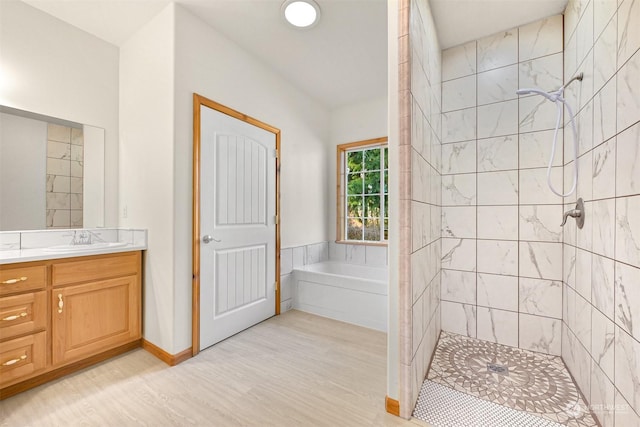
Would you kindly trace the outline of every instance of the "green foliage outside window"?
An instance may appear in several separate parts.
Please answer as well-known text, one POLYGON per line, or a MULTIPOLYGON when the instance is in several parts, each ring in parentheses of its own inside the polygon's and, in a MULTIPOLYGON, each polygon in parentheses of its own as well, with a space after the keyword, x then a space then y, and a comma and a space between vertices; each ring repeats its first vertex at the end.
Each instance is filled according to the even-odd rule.
POLYGON ((347 228, 346 236, 348 240, 382 241, 388 239, 388 149, 384 146, 346 152, 346 194, 347 228))

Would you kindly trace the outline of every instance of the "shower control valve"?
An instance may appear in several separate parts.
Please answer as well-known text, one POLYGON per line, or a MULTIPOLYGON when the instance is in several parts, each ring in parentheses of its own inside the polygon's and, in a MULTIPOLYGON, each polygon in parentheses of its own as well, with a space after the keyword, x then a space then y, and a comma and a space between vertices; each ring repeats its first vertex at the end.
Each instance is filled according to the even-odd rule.
POLYGON ((565 225, 569 216, 570 216, 576 219, 576 223, 579 229, 582 229, 584 224, 584 206, 583 199, 579 198, 576 204, 575 209, 570 210, 564 213, 563 220, 561 226, 565 225))

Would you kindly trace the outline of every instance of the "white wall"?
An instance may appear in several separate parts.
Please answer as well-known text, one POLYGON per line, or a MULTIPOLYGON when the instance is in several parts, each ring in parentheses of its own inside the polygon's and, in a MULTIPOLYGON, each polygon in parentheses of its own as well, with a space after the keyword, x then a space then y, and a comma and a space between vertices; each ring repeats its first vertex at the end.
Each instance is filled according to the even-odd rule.
POLYGON ((328 239, 328 221, 325 214, 329 195, 329 187, 326 180, 328 128, 329 121, 328 114, 317 102, 294 88, 278 74, 268 68, 186 10, 176 6, 175 146, 174 159, 175 183, 175 246, 174 250, 176 269, 174 273, 176 314, 176 350, 181 350, 190 345, 191 313, 191 285, 192 125, 192 97, 194 92, 281 129, 281 243, 283 247, 317 242, 328 239))
MULTIPOLYGON (((174 6, 170 5, 120 47, 120 188, 119 195, 121 210, 120 227, 148 228, 148 249, 144 258, 145 264, 143 303, 143 335, 145 339, 173 354, 183 350, 190 345, 190 335, 187 334, 189 345, 175 346, 174 333, 175 314, 174 305, 175 282, 174 277, 174 128, 173 120, 174 102, 173 96, 174 74, 174 6)), ((190 288, 190 280, 180 282, 181 287, 190 288)))
POLYGON ((317 102, 292 87, 281 77, 179 6, 170 5, 121 47, 120 118, 121 134, 120 157, 120 211, 127 210, 127 218, 121 216, 120 225, 149 228, 149 245, 145 268, 145 339, 174 354, 191 347, 191 292, 192 272, 191 245, 192 223, 192 97, 194 92, 214 100, 278 128, 282 130, 281 207, 283 247, 328 240, 326 208, 330 191, 326 179, 329 114, 317 102))
POLYGON ((117 225, 118 157, 118 48, 19 1, 3 0, 0 4, 0 104, 37 113, 104 128, 106 137, 105 158, 106 186, 105 190, 106 208, 105 225, 112 226, 117 225))
POLYGON ((328 149, 328 180, 330 192, 327 215, 329 219, 329 240, 333 242, 336 238, 336 177, 336 145, 388 136, 388 107, 387 96, 378 98, 341 107, 332 111, 330 115, 330 145, 328 149))
POLYGON ((41 121, 8 114, 0 113, 0 230, 24 230, 37 228, 42 229, 46 228, 46 198, 45 193, 46 185, 47 131, 47 123, 41 121))
POLYGON ((84 144, 83 149, 83 170, 84 174, 83 183, 83 227, 87 228, 104 227, 105 196, 104 191, 105 184, 104 169, 105 133, 104 129, 84 124, 83 129, 84 144))
MULTIPOLYGON (((331 121, 330 132, 332 147, 339 144, 387 136, 388 128, 388 107, 387 96, 381 97, 341 107, 332 111, 330 117, 331 121)), ((335 156, 335 149, 333 153, 335 156)))
MULTIPOLYGON (((398 0, 388 0, 388 131, 389 159, 389 205, 390 212, 399 212, 400 201, 399 170, 400 170, 399 145, 399 68, 398 42, 399 32, 398 24, 399 20, 398 0)), ((400 215, 391 215, 389 222, 388 265, 389 272, 387 354, 387 397, 398 401, 400 397, 400 351, 399 282, 398 269, 399 271, 400 215)))
MULTIPOLYGON (((318 103, 292 86, 278 74, 248 54, 232 41, 224 37, 184 9, 177 7, 176 58, 176 146, 185 148, 177 154, 178 189, 190 188, 191 179, 192 109, 192 96, 194 92, 246 114, 280 129, 282 150, 281 185, 282 246, 287 247, 327 240, 327 219, 324 213, 327 204, 328 186, 324 179, 326 171, 329 118, 327 111, 318 103), (178 168, 179 164, 190 169, 178 168)), ((187 207, 180 214, 185 217, 190 214, 190 192, 181 192, 182 201, 178 205, 187 207)))

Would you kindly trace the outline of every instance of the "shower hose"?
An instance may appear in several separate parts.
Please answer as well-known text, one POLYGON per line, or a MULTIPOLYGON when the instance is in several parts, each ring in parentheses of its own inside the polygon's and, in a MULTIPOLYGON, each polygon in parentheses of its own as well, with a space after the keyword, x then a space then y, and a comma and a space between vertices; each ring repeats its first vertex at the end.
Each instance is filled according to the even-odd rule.
POLYGON ((556 104, 557 110, 557 116, 555 129, 553 139, 552 149, 547 170, 547 183, 552 192, 561 197, 565 197, 569 196, 576 190, 578 175, 578 165, 577 161, 578 153, 578 139, 574 115, 570 106, 563 97, 564 87, 562 87, 556 91, 550 92, 545 92, 536 88, 518 89, 517 94, 521 95, 533 93, 542 96, 556 104), (555 156, 557 145, 557 139, 562 120, 563 107, 567 108, 570 118, 570 122, 573 135, 573 161, 574 165, 573 172, 573 184, 569 192, 564 194, 556 190, 553 186, 551 176, 552 167, 555 156))

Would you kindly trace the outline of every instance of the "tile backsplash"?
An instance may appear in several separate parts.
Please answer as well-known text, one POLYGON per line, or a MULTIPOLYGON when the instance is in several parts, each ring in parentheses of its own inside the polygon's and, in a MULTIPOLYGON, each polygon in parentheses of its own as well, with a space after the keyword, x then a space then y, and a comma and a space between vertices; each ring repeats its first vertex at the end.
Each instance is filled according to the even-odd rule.
POLYGON ((89 233, 93 242, 123 242, 138 246, 147 246, 147 230, 141 229, 107 228, 88 228, 84 229, 48 230, 12 231, 0 232, 0 251, 15 251, 45 248, 61 245, 71 245, 74 238, 74 233, 79 233, 85 231, 89 233))

